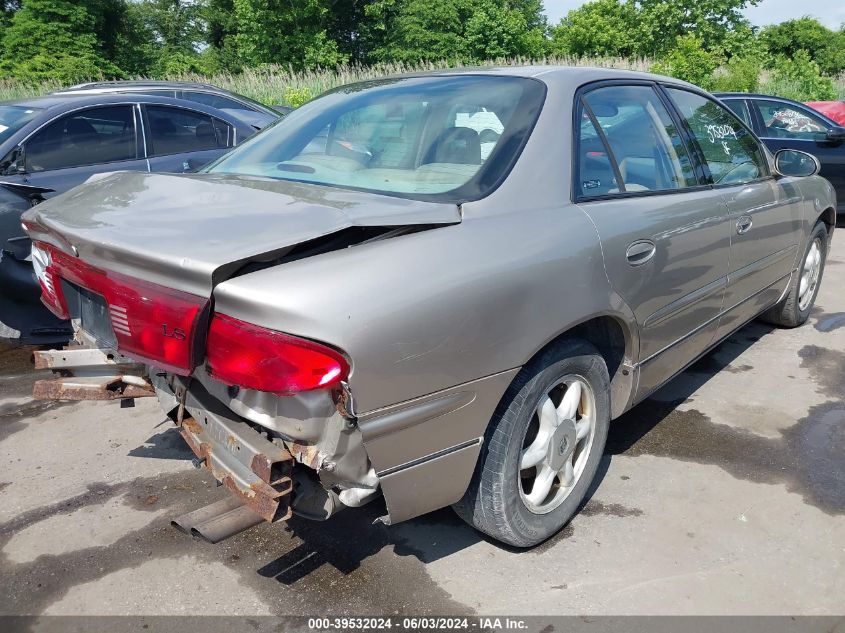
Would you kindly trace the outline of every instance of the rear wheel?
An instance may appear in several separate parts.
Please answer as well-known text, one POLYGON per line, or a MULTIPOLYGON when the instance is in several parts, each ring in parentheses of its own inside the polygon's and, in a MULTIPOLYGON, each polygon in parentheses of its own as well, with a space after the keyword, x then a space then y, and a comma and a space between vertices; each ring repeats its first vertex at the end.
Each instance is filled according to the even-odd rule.
POLYGON ((528 547, 541 542, 559 531, 572 517, 580 505, 595 474, 604 449, 609 422, 609 378, 604 360, 594 347, 583 341, 570 340, 554 345, 522 370, 505 395, 491 423, 474 477, 463 499, 454 506, 457 513, 466 521, 491 537, 517 547, 528 547))
POLYGON ((761 316, 761 320, 783 327, 798 327, 807 321, 819 290, 827 255, 828 243, 828 232, 825 224, 820 221, 814 227, 809 237, 807 246, 797 272, 790 281, 789 289, 785 298, 777 305, 770 309, 761 316))

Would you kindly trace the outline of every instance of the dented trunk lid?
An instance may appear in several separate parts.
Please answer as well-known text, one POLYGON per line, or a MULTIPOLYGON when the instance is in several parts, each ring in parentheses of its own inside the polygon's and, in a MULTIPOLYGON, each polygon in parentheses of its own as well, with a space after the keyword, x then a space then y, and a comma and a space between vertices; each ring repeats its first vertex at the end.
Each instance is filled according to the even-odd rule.
POLYGON ((30 209, 23 218, 33 239, 48 242, 94 266, 199 296, 210 297, 213 287, 249 262, 273 261, 294 246, 353 227, 394 227, 455 224, 461 221, 460 208, 455 204, 420 201, 297 182, 220 174, 156 174, 120 171, 80 186, 30 209))

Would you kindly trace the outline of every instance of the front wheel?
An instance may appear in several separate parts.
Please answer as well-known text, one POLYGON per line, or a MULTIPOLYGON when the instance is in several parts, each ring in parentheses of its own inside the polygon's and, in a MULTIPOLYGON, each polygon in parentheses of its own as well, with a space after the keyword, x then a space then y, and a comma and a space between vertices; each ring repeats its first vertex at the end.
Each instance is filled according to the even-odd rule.
POLYGON ((824 270, 829 242, 827 229, 825 224, 819 220, 810 234, 805 252, 797 272, 790 281, 790 285, 786 297, 778 304, 763 314, 761 320, 783 327, 797 327, 806 322, 816 299, 824 270))
POLYGON ((481 531, 496 539, 517 547, 529 547, 545 540, 561 529, 577 511, 594 477, 605 446, 610 417, 609 378, 604 359, 592 345, 578 340, 567 340, 552 346, 522 370, 506 393, 491 423, 474 477, 465 495, 454 507, 459 516, 481 531))

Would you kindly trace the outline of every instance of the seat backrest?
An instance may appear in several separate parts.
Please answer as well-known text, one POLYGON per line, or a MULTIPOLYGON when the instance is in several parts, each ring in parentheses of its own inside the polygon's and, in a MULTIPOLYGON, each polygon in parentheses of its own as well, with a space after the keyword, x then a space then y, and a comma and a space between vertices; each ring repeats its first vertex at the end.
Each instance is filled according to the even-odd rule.
POLYGON ((89 141, 97 136, 98 133, 91 123, 86 120, 79 118, 71 118, 66 125, 66 129, 67 139, 73 143, 78 143, 81 141, 89 141))
POLYGON ((206 147, 217 147, 217 142, 214 128, 210 122, 204 122, 197 125, 195 129, 195 134, 201 146, 206 147))
POLYGON ((428 163, 481 164, 481 145, 478 133, 474 130, 464 127, 456 127, 444 130, 437 138, 430 151, 428 163))

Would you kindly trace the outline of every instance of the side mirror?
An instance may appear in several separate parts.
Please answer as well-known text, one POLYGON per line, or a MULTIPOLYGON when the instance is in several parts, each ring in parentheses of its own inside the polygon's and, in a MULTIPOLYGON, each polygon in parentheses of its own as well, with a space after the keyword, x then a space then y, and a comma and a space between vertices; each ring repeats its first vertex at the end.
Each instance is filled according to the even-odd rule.
POLYGON ((835 143, 839 143, 845 141, 845 127, 837 126, 830 129, 828 129, 825 135, 825 140, 829 142, 835 143))
POLYGON ((776 172, 782 176, 806 177, 816 174, 820 171, 820 163, 816 157, 808 153, 802 151, 791 149, 782 149, 775 153, 774 159, 776 172))

